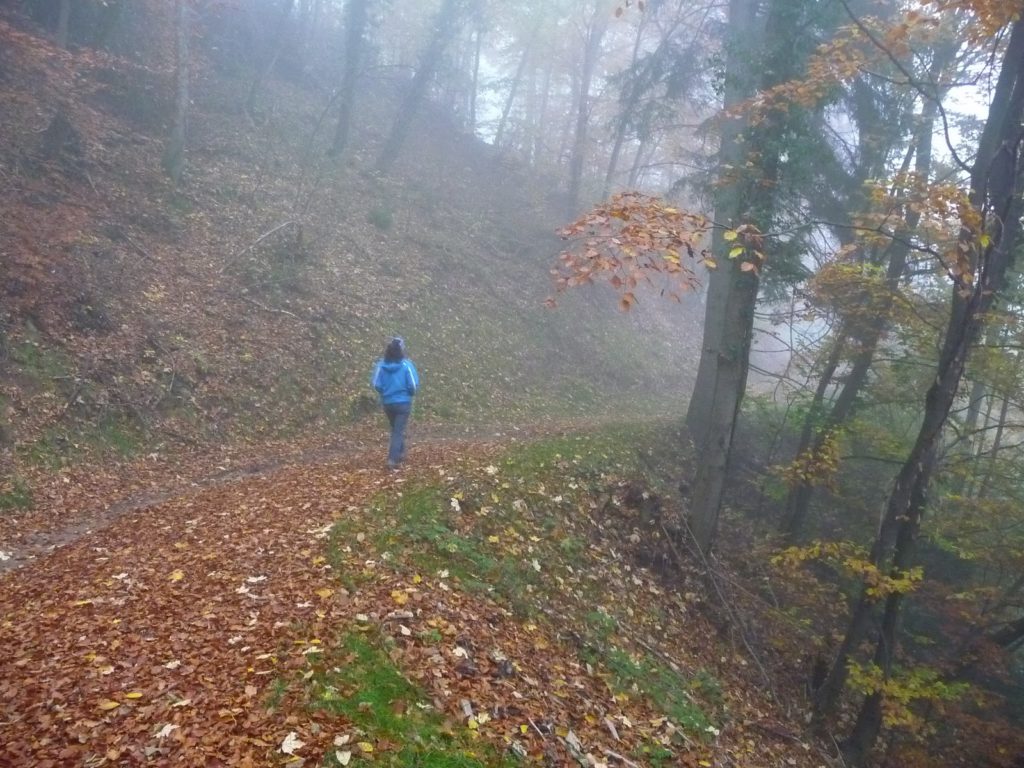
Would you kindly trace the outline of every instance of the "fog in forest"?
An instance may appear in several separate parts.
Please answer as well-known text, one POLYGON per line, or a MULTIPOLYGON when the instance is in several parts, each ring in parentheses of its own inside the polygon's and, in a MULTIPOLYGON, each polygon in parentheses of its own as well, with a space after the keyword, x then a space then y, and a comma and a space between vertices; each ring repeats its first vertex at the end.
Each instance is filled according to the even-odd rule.
POLYGON ((1024 0, 0 0, 0 693, 0 765, 783 766, 1024 766, 1024 336, 1020 263, 1024 193, 1024 0))

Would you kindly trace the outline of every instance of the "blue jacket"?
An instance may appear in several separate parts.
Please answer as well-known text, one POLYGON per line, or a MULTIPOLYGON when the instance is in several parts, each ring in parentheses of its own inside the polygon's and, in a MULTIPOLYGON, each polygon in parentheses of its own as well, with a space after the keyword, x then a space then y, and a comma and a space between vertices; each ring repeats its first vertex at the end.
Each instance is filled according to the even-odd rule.
POLYGON ((400 361, 394 362, 386 362, 382 359, 377 360, 371 380, 372 385, 380 396, 381 402, 385 405, 405 403, 411 402, 419 387, 419 380, 417 372, 412 360, 405 358, 400 361))

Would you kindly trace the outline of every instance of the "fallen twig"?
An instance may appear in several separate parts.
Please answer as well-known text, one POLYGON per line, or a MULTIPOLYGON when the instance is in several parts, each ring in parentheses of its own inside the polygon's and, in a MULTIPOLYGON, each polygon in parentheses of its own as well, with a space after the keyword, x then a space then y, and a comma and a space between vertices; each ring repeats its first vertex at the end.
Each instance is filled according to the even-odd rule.
POLYGON ((240 297, 241 298, 248 303, 249 303, 264 311, 271 313, 287 315, 301 321, 303 319, 294 313, 287 310, 265 306, 254 300, 244 296, 240 297))
POLYGON ((541 737, 545 741, 547 740, 547 736, 537 725, 532 718, 528 717, 527 719, 529 723, 533 728, 541 737))
POLYGON ((639 764, 612 750, 603 747, 603 752, 605 756, 619 761, 630 768, 642 768, 639 764))
POLYGON ((225 263, 217 273, 221 275, 231 266, 247 253, 267 238, 284 228, 290 225, 297 225, 296 220, 290 219, 274 227, 261 235, 254 241, 240 251, 227 261, 225 263))

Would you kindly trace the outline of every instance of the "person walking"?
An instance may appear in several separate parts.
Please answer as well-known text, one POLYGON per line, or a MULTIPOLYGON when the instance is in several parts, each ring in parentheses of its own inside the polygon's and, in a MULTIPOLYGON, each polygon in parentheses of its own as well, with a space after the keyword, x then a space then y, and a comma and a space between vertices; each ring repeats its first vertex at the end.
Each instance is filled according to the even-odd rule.
POLYGON ((411 412, 412 402, 419 387, 419 378, 415 365, 406 355, 405 344, 402 338, 395 336, 386 346, 383 356, 376 362, 371 381, 372 385, 377 392, 391 428, 388 456, 388 468, 395 471, 405 456, 405 430, 411 412))

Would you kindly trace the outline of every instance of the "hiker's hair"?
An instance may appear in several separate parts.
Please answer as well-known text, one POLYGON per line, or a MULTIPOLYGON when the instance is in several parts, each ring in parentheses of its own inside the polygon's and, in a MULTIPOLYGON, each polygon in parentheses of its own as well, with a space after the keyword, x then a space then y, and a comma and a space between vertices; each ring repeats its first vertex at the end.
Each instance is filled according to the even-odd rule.
POLYGON ((391 340, 385 349, 383 357, 386 362, 397 362, 404 359, 404 344, 401 338, 396 337, 391 340))

